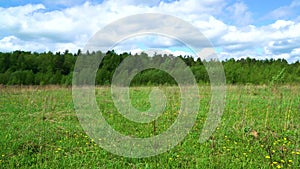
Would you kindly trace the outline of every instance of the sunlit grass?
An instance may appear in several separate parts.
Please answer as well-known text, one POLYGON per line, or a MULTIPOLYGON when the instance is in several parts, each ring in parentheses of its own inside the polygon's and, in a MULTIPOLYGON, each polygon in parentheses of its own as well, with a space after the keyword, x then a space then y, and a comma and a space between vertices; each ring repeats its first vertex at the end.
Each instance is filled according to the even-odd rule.
MULTIPOLYGON (((48 87, 9 87, 0 89, 0 124, 1 128, 0 139, 0 168, 26 168, 30 167, 37 168, 299 168, 300 164, 300 113, 300 87, 296 86, 228 86, 225 111, 220 124, 212 136, 204 144, 199 144, 198 140, 209 109, 210 97, 210 86, 199 86, 201 96, 200 107, 196 123, 186 138, 172 150, 154 157, 139 159, 134 159, 118 156, 110 153, 101 148, 90 138, 85 133, 79 123, 73 106, 71 89, 54 86, 48 87)), ((102 114, 113 128, 121 133, 138 137, 149 137, 159 134, 167 129, 175 120, 180 107, 178 87, 171 87, 163 86, 162 89, 166 94, 168 101, 165 112, 155 121, 156 128, 154 132, 153 123, 141 124, 129 121, 117 112, 111 97, 110 88, 106 87, 96 87, 97 101, 102 114)), ((148 97, 151 89, 147 87, 132 87, 131 92, 132 103, 137 109, 146 110, 150 107, 148 97)))

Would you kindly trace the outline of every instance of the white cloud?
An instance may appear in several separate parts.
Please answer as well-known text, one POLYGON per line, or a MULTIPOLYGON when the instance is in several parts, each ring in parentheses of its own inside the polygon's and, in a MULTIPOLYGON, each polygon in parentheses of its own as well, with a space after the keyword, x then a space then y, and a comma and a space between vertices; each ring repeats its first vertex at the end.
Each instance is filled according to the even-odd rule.
POLYGON ((242 26, 250 24, 253 21, 251 12, 248 11, 248 8, 246 4, 242 2, 238 2, 236 3, 235 3, 231 6, 227 7, 227 10, 230 12, 231 18, 234 22, 235 23, 242 26))
POLYGON ((265 16, 266 18, 279 19, 288 19, 294 16, 297 12, 298 10, 299 12, 300 0, 293 0, 290 4, 286 6, 282 6, 272 11, 265 16))
POLYGON ((224 42, 237 44, 250 43, 254 42, 255 41, 261 41, 263 37, 262 36, 262 32, 255 27, 256 26, 251 25, 249 26, 242 28, 244 29, 239 29, 233 26, 232 26, 224 36, 220 37, 224 42))
POLYGON ((45 9, 45 6, 41 4, 36 5, 32 5, 30 4, 28 5, 15 7, 7 8, 0 8, 0 17, 1 15, 0 24, 0 29, 6 31, 11 31, 9 30, 15 31, 11 33, 17 33, 25 24, 27 20, 24 20, 26 16, 29 20, 29 17, 37 11, 43 9, 45 9))
MULTIPOLYGON (((91 37, 100 29, 111 22, 129 15, 150 12, 156 12, 174 15, 191 23, 199 29, 217 47, 222 49, 219 53, 222 58, 233 57, 238 58, 246 56, 260 58, 265 56, 271 58, 283 57, 293 61, 298 57, 300 45, 300 19, 296 20, 280 19, 269 25, 259 26, 249 25, 252 21, 252 14, 244 3, 238 2, 230 6, 226 6, 226 0, 205 0, 201 1, 193 0, 185 0, 175 1, 171 3, 161 2, 157 0, 146 1, 128 0, 123 1, 111 0, 106 0, 100 4, 93 4, 86 2, 79 5, 72 6, 72 4, 80 4, 81 0, 71 1, 65 0, 61 0, 54 3, 66 5, 70 7, 60 10, 48 11, 45 6, 41 4, 20 6, 11 8, 0 8, 0 51, 10 51, 19 49, 37 51, 63 51, 68 48, 71 52, 76 52, 78 48, 83 48, 87 41, 91 37), (227 24, 218 17, 225 11, 229 11, 235 24, 227 24)), ((165 48, 167 52, 176 53, 180 54, 180 50, 170 50, 169 46, 181 46, 173 40, 165 38, 147 38, 135 39, 127 42, 118 47, 120 51, 127 49, 133 51, 140 51, 147 47, 153 48, 158 47, 165 48), (144 43, 144 47, 140 45, 144 43)), ((163 29, 164 23, 159 21, 151 23, 144 23, 141 19, 141 24, 163 29)), ((116 28, 119 32, 134 29, 135 25, 129 25, 125 27, 116 28)), ((296 0, 287 7, 294 10, 300 3, 296 0)), ((174 31, 181 33, 189 33, 174 27, 174 31)), ((107 34, 107 39, 114 38, 114 34, 107 34)), ((288 15, 279 13, 278 15, 288 15)), ((184 50, 182 54, 187 54, 184 50)), ((47 1, 48 4, 53 1, 47 1)))
POLYGON ((55 5, 70 6, 77 5, 82 3, 86 0, 44 0, 43 2, 47 5, 51 5, 49 6, 55 5))
POLYGON ((271 27, 275 29, 283 29, 288 27, 294 24, 294 22, 292 21, 279 20, 278 19, 275 23, 271 24, 271 27))
POLYGON ((300 57, 300 48, 296 48, 292 50, 291 54, 294 55, 299 55, 300 57))
POLYGON ((142 6, 155 6, 159 5, 160 1, 161 0, 121 0, 123 1, 117 0, 110 0, 110 3, 117 4, 121 6, 124 5, 129 6, 127 5, 142 6))
POLYGON ((208 17, 204 19, 199 20, 195 19, 194 23, 192 24, 199 28, 202 33, 208 38, 211 40, 216 40, 218 39, 228 31, 231 27, 225 24, 221 21, 216 19, 215 17, 211 16, 208 17))
POLYGON ((64 51, 67 49, 74 52, 78 50, 78 45, 80 44, 72 43, 50 43, 46 42, 42 43, 37 41, 38 42, 32 41, 25 41, 18 38, 14 36, 8 36, 1 39, 0 40, 0 51, 3 51, 8 52, 17 50, 32 51, 44 52, 45 51, 64 51))
POLYGON ((7 37, 2 38, 4 39, 0 39, 0 45, 1 43, 0 50, 3 51, 21 50, 32 51, 39 51, 41 49, 46 49, 47 47, 42 44, 41 44, 37 42, 27 42, 17 38, 18 37, 13 36, 9 36, 7 37))

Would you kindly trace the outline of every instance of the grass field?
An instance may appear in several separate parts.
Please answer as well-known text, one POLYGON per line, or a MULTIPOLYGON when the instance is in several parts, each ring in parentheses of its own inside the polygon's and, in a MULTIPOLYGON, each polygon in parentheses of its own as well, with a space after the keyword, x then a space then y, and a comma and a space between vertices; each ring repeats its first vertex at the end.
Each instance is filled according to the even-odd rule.
MULTIPOLYGON (((115 155, 108 152, 101 148, 85 134, 78 121, 72 102, 72 88, 50 86, 46 87, 0 87, 0 168, 127 168, 300 168, 300 86, 227 86, 226 108, 220 124, 210 139, 203 144, 199 144, 198 140, 209 108, 210 96, 210 86, 199 86, 201 96, 200 107, 196 123, 186 138, 179 144, 169 151, 159 155, 147 158, 128 158, 115 155)), ((117 111, 111 98, 110 87, 98 87, 96 90, 98 106, 109 124, 121 133, 138 137, 149 137, 159 134, 167 129, 175 120, 180 107, 179 96, 179 91, 177 87, 162 87, 166 94, 168 102, 165 112, 157 120, 153 128, 153 123, 141 124, 132 122, 122 117, 117 111)), ((141 110, 147 110, 150 106, 148 98, 150 87, 133 87, 131 93, 133 106, 141 110)))

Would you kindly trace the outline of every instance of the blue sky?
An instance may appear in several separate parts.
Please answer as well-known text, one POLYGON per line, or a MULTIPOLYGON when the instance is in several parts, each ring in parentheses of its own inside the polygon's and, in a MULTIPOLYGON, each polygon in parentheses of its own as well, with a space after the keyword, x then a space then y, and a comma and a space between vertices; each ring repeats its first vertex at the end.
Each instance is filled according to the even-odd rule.
MULTIPOLYGON (((273 21, 279 18, 277 18, 270 16, 266 16, 272 11, 283 7, 287 7, 292 4, 293 0, 264 0, 260 1, 250 0, 239 1, 233 0, 228 0, 227 3, 229 5, 233 5, 233 4, 238 2, 242 2, 246 4, 249 10, 256 19, 253 24, 257 25, 261 25, 272 22, 273 21)), ((6 8, 20 6, 28 4, 43 4, 46 8, 47 10, 51 11, 56 10, 60 10, 68 8, 73 6, 85 4, 86 0, 29 0, 31 1, 25 0, 0 0, 0 7, 6 8)), ((294 8, 293 11, 289 11, 291 15, 279 17, 280 18, 285 19, 289 19, 296 16, 299 16, 300 12, 299 8, 294 8)), ((103 0, 89 0, 88 2, 92 4, 99 4, 103 3, 103 0)), ((163 2, 170 3, 171 3, 177 0, 163 0, 163 2)), ((156 2, 152 3, 157 5, 160 1, 154 1, 156 2)), ((143 1, 138 2, 142 4, 143 4, 143 1)), ((134 2, 136 1, 130 1, 132 2, 130 3, 134 2)), ((225 19, 226 21, 226 18, 222 18, 225 19)), ((229 19, 228 22, 230 22, 229 19)))
MULTIPOLYGON (((123 17, 146 12, 155 12, 168 14, 176 16, 196 26, 213 44, 221 59, 250 57, 259 59, 272 58, 286 58, 290 63, 300 59, 300 11, 300 0, 264 0, 260 1, 248 0, 179 0, 175 1, 169 0, 162 1, 158 0, 150 0, 146 1, 136 0, 91 0, 87 1, 83 0, 33 0, 29 1, 21 0, 0 0, 0 51, 26 50, 37 51, 64 51, 66 48, 73 52, 83 48, 86 43, 95 33, 106 25, 114 21, 123 17)), ((122 43, 117 48, 121 51, 125 50, 138 51, 145 50, 145 48, 160 48, 169 52, 184 54, 191 54, 183 46, 165 39, 157 40, 153 40, 153 44, 149 43, 149 37, 144 37, 134 41, 132 40, 122 43)))

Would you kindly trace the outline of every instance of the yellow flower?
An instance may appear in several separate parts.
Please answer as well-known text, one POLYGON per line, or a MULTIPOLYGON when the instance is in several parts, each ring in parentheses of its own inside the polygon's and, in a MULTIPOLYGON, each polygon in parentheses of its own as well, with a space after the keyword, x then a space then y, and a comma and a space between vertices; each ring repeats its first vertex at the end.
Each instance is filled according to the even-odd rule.
POLYGON ((280 163, 285 163, 285 161, 283 160, 279 160, 282 162, 280 163))
POLYGON ((279 162, 274 161, 273 164, 277 164, 279 162))
POLYGON ((283 168, 279 165, 277 165, 277 168, 283 168))
POLYGON ((292 163, 293 161, 292 160, 288 160, 288 162, 292 163))
POLYGON ((170 157, 169 160, 172 161, 172 157, 170 157))
POLYGON ((177 155, 175 156, 178 158, 181 156, 177 155))
POLYGON ((297 155, 300 155, 300 152, 296 152, 297 155))
POLYGON ((287 139, 288 138, 284 138, 285 142, 287 139))
POLYGON ((265 156, 265 158, 270 159, 270 156, 266 155, 268 156, 265 156))

